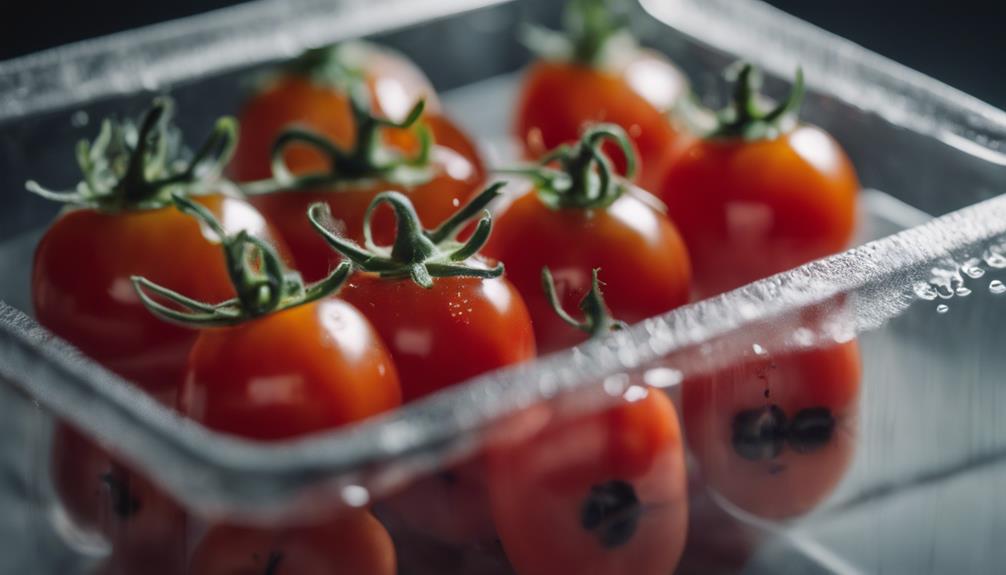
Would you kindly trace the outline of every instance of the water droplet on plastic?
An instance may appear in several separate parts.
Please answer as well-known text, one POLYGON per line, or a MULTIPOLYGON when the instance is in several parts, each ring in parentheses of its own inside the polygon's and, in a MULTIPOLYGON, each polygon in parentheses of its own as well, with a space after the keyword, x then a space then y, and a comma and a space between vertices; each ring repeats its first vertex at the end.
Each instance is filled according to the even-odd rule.
POLYGON ((921 282, 915 285, 914 290, 918 297, 924 300, 930 301, 935 300, 938 296, 935 288, 930 283, 921 282))
POLYGON ((984 255, 984 260, 989 267, 997 269, 1006 269, 1006 255, 997 251, 989 250, 984 255))
POLYGON ((937 313, 942 314, 946 314, 949 310, 949 306, 945 304, 939 304, 936 308, 937 313))
POLYGON ((954 297, 955 291, 953 287, 948 285, 940 285, 935 287, 935 290, 939 298, 944 299, 950 299, 954 297))
POLYGON ((985 274, 985 270, 980 267, 981 261, 977 258, 971 258, 964 263, 961 267, 961 271, 970 278, 977 279, 983 277, 985 274))
POLYGON ((961 297, 965 297, 971 294, 972 290, 966 287, 961 287, 957 288, 956 292, 955 292, 957 296, 961 297))
POLYGON ((989 285, 989 291, 993 294, 997 295, 1001 294, 1006 293, 1006 284, 999 280, 992 280, 989 285))
POLYGON ((86 110, 78 110, 72 114, 71 119, 71 126, 79 128, 84 127, 88 125, 89 121, 89 116, 86 110))

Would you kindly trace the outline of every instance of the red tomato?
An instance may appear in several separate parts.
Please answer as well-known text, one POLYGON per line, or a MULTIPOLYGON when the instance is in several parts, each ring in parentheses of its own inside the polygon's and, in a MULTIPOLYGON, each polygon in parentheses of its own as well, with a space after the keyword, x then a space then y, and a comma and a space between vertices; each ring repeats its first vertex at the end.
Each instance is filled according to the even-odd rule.
POLYGON ((156 573, 181 573, 186 555, 187 516, 182 508, 145 478, 114 458, 109 453, 68 426, 60 424, 54 432, 51 473, 54 488, 66 514, 76 527, 102 535, 111 544, 116 564, 138 566, 142 565, 153 573, 153 566, 157 567, 156 573))
POLYGON ((211 528, 195 552, 189 570, 190 575, 393 575, 396 571, 395 551, 390 536, 380 523, 366 511, 354 511, 321 525, 270 530, 223 525, 211 528))
MULTIPOLYGON (((691 269, 684 244, 675 227, 658 209, 656 200, 646 192, 623 182, 612 180, 607 190, 601 190, 596 180, 594 184, 592 193, 575 187, 559 192, 546 182, 541 182, 524 193, 496 217, 495 229, 482 253, 504 263, 508 276, 521 293, 531 313, 538 350, 545 354, 585 341, 588 335, 571 329, 554 313, 541 284, 541 270, 547 266, 558 284, 557 290, 563 309, 573 309, 591 287, 592 270, 599 268, 604 272, 604 289, 614 317, 631 324, 688 303, 691 269)), ((573 179, 583 167, 577 161, 600 144, 600 137, 624 138, 624 133, 615 126, 598 125, 589 128, 572 152, 560 159, 560 170, 573 179)), ((600 174, 608 168, 600 165, 600 174)))
POLYGON ((855 449, 855 425, 861 373, 858 344, 854 340, 836 346, 797 351, 776 357, 751 352, 740 362, 706 377, 690 378, 682 384, 682 408, 687 438, 706 483, 733 504, 750 513, 767 518, 785 518, 806 513, 830 494, 843 476, 855 449))
MULTIPOLYGON (((198 223, 170 206, 157 209, 107 213, 90 209, 76 209, 63 213, 44 235, 36 250, 32 280, 32 293, 36 316, 41 324, 121 376, 158 395, 173 394, 183 380, 187 357, 197 334, 192 331, 165 323, 150 315, 132 289, 131 276, 140 274, 162 285, 204 300, 219 301, 235 295, 217 241, 202 232, 198 223), (184 253, 186 266, 171 265, 184 253)), ((216 195, 196 199, 217 215, 226 229, 232 232, 247 230, 270 241, 276 241, 269 227, 255 209, 239 199, 216 195)))
MULTIPOLYGON (((695 141, 669 167, 657 192, 668 208, 668 214, 679 227, 695 266, 696 286, 703 296, 714 295, 844 249, 852 237, 855 223, 856 197, 860 186, 852 164, 838 143, 826 132, 814 126, 798 125, 793 127, 782 126, 758 137, 748 138, 733 135, 717 136, 695 141)), ((802 81, 795 91, 802 94, 802 81)))
POLYGON ((267 315, 234 327, 203 330, 192 351, 188 376, 182 392, 182 407, 189 416, 216 430, 259 440, 278 440, 337 427, 397 407, 402 399, 395 367, 373 328, 355 308, 337 299, 327 299, 267 315))
POLYGON ((347 282, 340 295, 366 315, 388 347, 400 374, 403 398, 407 402, 484 373, 533 358, 535 354, 535 343, 527 310, 517 290, 503 278, 488 279, 457 277, 436 278, 431 289, 423 288, 408 280, 380 278, 369 274, 356 274, 347 282))
MULTIPOLYGON (((686 139, 682 129, 669 119, 670 112, 689 89, 688 81, 682 72, 662 55, 652 51, 636 48, 603 62, 584 62, 554 59, 545 59, 532 65, 524 80, 516 111, 515 132, 528 158, 533 159, 562 144, 575 142, 586 125, 598 122, 612 123, 620 126, 629 134, 638 150, 642 166, 639 182, 648 190, 657 184, 666 163, 672 159, 686 139)), ((612 155, 619 173, 625 174, 626 163, 623 154, 611 145, 606 151, 612 155)))
POLYGON ((528 441, 489 453, 489 494, 496 526, 507 557, 518 575, 552 575, 558 573, 665 575, 674 571, 684 546, 687 526, 687 504, 684 453, 676 414, 668 398, 658 391, 650 391, 642 398, 622 400, 618 405, 603 412, 556 423, 528 441))

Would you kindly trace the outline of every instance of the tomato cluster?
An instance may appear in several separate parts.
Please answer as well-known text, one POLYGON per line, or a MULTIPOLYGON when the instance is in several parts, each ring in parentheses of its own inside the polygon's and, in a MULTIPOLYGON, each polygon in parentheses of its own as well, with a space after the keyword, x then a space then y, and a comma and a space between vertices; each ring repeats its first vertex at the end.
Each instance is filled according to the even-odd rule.
MULTIPOLYGON (((796 121, 804 86, 799 75, 789 99, 765 111, 753 67, 737 68, 735 97, 710 134, 696 134, 676 115, 690 85, 668 58, 637 47, 601 0, 570 0, 567 36, 536 30, 529 39, 546 53, 526 72, 514 129, 530 164, 508 170, 526 180, 522 188, 486 183, 486 168, 473 141, 446 116, 429 79, 400 53, 362 42, 312 52, 263 80, 236 119, 222 119, 194 155, 182 149, 170 123, 171 101, 158 99, 139 123, 107 121, 94 142, 80 148, 83 183, 73 192, 32 191, 68 205, 38 244, 32 276, 35 311, 41 324, 173 409, 215 431, 262 442, 282 441, 354 424, 483 374, 561 350, 843 248, 850 238, 858 182, 849 160, 827 132, 796 121)), ((738 508, 763 517, 784 518, 808 512, 833 490, 851 459, 860 375, 856 341, 768 357, 757 354, 685 380, 677 409, 663 392, 635 379, 588 410, 563 401, 529 408, 530 432, 490 444, 478 458, 423 480, 372 508, 332 512, 326 520, 268 529, 194 517, 117 455, 68 426, 57 427, 52 458, 53 484, 69 519, 112 544, 108 573, 395 573, 397 552, 385 524, 400 525, 449 546, 495 542, 519 575, 562 573, 671 573, 685 550, 689 520, 686 448, 690 448, 703 484, 738 508)), ((801 327, 818 329, 816 316, 801 327)))

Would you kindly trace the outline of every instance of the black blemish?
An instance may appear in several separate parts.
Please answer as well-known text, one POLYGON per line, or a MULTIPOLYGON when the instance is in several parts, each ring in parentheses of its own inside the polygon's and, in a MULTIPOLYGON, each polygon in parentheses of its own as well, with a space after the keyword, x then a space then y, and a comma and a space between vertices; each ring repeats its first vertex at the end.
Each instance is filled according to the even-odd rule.
POLYGON ((760 408, 747 410, 738 413, 734 418, 732 426, 732 441, 735 451, 742 457, 749 460, 756 461, 771 459, 780 455, 784 447, 787 433, 786 415, 777 405, 774 404, 760 408))
POLYGON ((101 482, 107 487, 111 500, 112 511, 119 518, 125 520, 135 516, 141 508, 141 502, 134 496, 130 487, 129 474, 118 468, 113 468, 101 476, 101 482))
POLYGON ((277 551, 273 551, 269 554, 263 575, 277 575, 280 563, 282 562, 283 554, 277 551))
POLYGON ((830 410, 823 407, 816 407, 802 410, 798 412, 791 422, 788 433, 788 441, 791 448, 798 453, 808 453, 824 447, 831 441, 835 427, 835 419, 830 410))
POLYGON ((636 532, 642 512, 641 504, 633 486, 626 481, 614 480, 592 487, 581 510, 581 526, 586 530, 595 533, 604 549, 612 549, 628 543, 636 532))

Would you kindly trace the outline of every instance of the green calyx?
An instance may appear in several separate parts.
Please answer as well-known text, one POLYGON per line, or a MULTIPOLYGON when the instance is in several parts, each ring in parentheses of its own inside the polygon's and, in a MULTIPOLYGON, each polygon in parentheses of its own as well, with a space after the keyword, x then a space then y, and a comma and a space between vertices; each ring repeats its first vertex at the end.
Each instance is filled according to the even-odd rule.
POLYGON ((542 287, 551 306, 557 315, 565 322, 571 326, 587 333, 593 338, 626 328, 625 323, 612 318, 604 300, 599 279, 599 269, 592 269, 592 286, 590 290, 579 302, 579 309, 584 313, 584 320, 580 321, 575 319, 563 309, 558 297, 552 275, 549 269, 546 267, 542 269, 541 276, 542 287))
POLYGON ((764 97, 760 94, 762 79, 758 69, 748 63, 740 63, 736 69, 732 102, 730 106, 718 113, 718 125, 708 137, 713 138, 740 138, 748 140, 774 139, 787 132, 795 125, 805 93, 805 87, 802 69, 797 70, 791 91, 786 99, 770 110, 766 111, 761 108, 764 97))
POLYGON ((626 158, 626 175, 631 178, 636 172, 636 156, 629 138, 622 128, 613 124, 595 124, 586 129, 578 142, 573 145, 563 145, 549 152, 535 166, 501 170, 499 172, 525 176, 535 181, 540 199, 552 209, 602 209, 608 207, 625 192, 625 182, 616 175, 610 160, 601 148, 605 141, 611 141, 617 144, 626 158))
POLYGON ((425 107, 425 100, 418 101, 404 120, 399 123, 372 113, 369 89, 362 77, 348 76, 342 85, 347 94, 356 131, 356 140, 351 148, 341 148, 324 136, 312 130, 296 127, 288 127, 274 141, 271 156, 273 179, 244 185, 242 189, 248 195, 259 195, 332 186, 345 182, 375 179, 405 185, 421 184, 431 179, 430 156, 433 145, 432 133, 420 120, 425 107), (328 169, 322 172, 294 175, 286 165, 283 154, 293 145, 305 146, 313 149, 327 159, 328 169), (412 157, 386 146, 382 140, 383 129, 412 129, 418 137, 419 149, 412 157))
POLYGON ((549 60, 571 61, 588 67, 601 67, 610 56, 614 46, 635 48, 635 41, 628 29, 626 16, 616 9, 616 0, 568 0, 563 17, 563 33, 535 26, 526 26, 523 39, 528 48, 540 56, 549 60))
POLYGON ((244 230, 229 236, 218 220, 203 206, 177 193, 171 198, 178 209, 196 218, 218 238, 223 248, 228 272, 238 297, 223 302, 212 304, 197 301, 138 276, 131 277, 135 289, 147 309, 165 321, 195 328, 222 327, 233 326, 266 315, 308 303, 336 293, 352 272, 352 267, 347 261, 337 267, 328 277, 314 284, 305 285, 299 273, 287 269, 273 247, 262 239, 251 235, 244 230), (166 305, 157 300, 169 301, 173 306, 166 305))
POLYGON ((308 217, 312 224, 331 246, 362 270, 391 278, 409 278, 423 288, 432 288, 435 278, 454 277, 496 278, 503 274, 502 264, 487 268, 469 260, 475 256, 488 239, 491 231, 491 216, 485 207, 498 196, 505 183, 499 182, 492 185, 471 200, 450 218, 434 230, 424 230, 414 207, 405 195, 394 191, 384 192, 376 196, 368 207, 364 217, 364 247, 331 231, 326 222, 332 217, 326 203, 315 203, 309 208, 308 217), (379 246, 374 242, 371 228, 374 211, 386 203, 395 213, 397 224, 395 242, 390 246, 379 246), (464 242, 457 241, 456 237, 465 224, 481 214, 471 236, 464 242))
POLYGON ((97 137, 92 141, 81 141, 77 148, 77 157, 83 178, 74 191, 58 192, 47 190, 34 181, 27 181, 26 189, 51 201, 112 212, 161 208, 171 204, 173 194, 196 195, 207 193, 218 180, 233 154, 237 137, 237 123, 232 117, 219 118, 213 131, 193 157, 187 160, 183 159, 184 152, 177 131, 170 123, 174 105, 169 98, 156 98, 138 125, 130 121, 105 120, 97 137))

